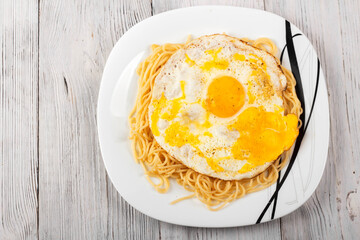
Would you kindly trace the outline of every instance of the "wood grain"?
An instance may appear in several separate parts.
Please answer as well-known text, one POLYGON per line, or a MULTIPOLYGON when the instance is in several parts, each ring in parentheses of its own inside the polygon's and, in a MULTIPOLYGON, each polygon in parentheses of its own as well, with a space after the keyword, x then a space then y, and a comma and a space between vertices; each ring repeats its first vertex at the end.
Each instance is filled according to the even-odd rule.
MULTIPOLYGON (((344 3, 339 3, 340 25, 340 29, 342 48, 342 58, 344 77, 343 75, 342 87, 333 90, 345 100, 345 105, 339 105, 336 98, 332 100, 335 106, 344 110, 346 115, 340 115, 337 108, 333 108, 333 117, 342 122, 343 129, 336 128, 333 136, 334 148, 334 158, 337 186, 337 200, 337 208, 342 231, 342 236, 346 239, 354 239, 360 236, 360 198, 360 164, 359 160, 360 156, 360 111, 359 107, 360 99, 360 70, 357 63, 360 61, 360 52, 357 46, 360 38, 360 33, 354 29, 360 29, 360 20, 359 16, 360 8, 360 2, 356 1, 353 3, 345 1, 344 3), (340 149, 336 152, 337 146, 343 145, 344 149, 340 149), (343 138, 339 140, 336 136, 342 134, 343 138)), ((335 78, 332 82, 339 81, 335 78)))
POLYGON ((1 23, 0 42, 1 54, 0 107, 0 134, 1 138, 0 149, 0 239, 37 239, 37 215, 38 201, 37 194, 38 184, 37 180, 38 154, 37 136, 38 132, 38 39, 38 14, 37 1, 0 1, 1 23))
POLYGON ((2 55, 0 61, 1 65, 0 96, 0 134, 1 138, 0 147, 0 239, 37 239, 37 215, 38 201, 37 194, 38 184, 37 180, 38 154, 38 147, 37 143, 38 135, 38 48, 38 14, 37 1, 17 0, 19 1, 0 1, 1 20, 0 45, 2 55))
POLYGON ((182 1, 172 0, 152 0, 153 14, 157 14, 162 12, 180 8, 195 6, 208 5, 224 5, 235 6, 246 7, 251 8, 264 9, 264 1, 262 0, 246 1, 248 0, 192 0, 186 0, 182 1))
POLYGON ((6 0, 0 2, 2 18, 0 32, 1 39, 0 124, 0 239, 315 239, 357 239, 360 234, 360 161, 360 107, 360 71, 357 65, 360 61, 359 41, 360 37, 360 1, 328 1, 264 0, 249 1, 225 0, 148 0, 104 1, 6 0), (229 5, 264 9, 284 17, 296 25, 308 36, 318 53, 327 82, 330 108, 331 128, 328 162, 321 182, 315 193, 303 206, 293 213, 278 220, 254 226, 224 229, 191 228, 169 224, 152 219, 135 210, 122 199, 107 177, 99 149, 96 122, 96 110, 98 90, 106 60, 113 46, 126 30, 138 22, 152 15, 182 7, 213 4, 229 5))
POLYGON ((70 1, 47 1, 41 2, 40 31, 40 100, 39 104, 40 112, 39 120, 40 128, 39 144, 40 150, 40 192, 39 227, 40 239, 119 239, 130 238, 130 233, 139 237, 146 234, 155 237, 158 233, 156 221, 145 216, 132 209, 120 198, 108 179, 101 158, 98 143, 96 121, 96 107, 99 85, 107 56, 119 37, 131 26, 151 14, 150 1, 147 6, 143 1, 115 1, 111 3, 99 1, 87 2, 70 1))

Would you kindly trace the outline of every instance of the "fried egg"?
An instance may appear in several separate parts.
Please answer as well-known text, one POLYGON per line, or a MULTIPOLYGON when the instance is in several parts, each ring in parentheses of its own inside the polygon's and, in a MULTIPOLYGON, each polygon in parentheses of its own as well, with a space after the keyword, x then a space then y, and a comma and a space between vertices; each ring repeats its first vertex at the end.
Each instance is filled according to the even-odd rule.
POLYGON ((238 180, 252 177, 263 171, 285 151, 292 146, 298 134, 298 117, 292 114, 284 115, 284 105, 283 92, 286 87, 286 78, 277 62, 275 57, 265 51, 255 48, 236 38, 221 34, 197 38, 171 56, 155 79, 148 114, 151 130, 156 140, 168 153, 187 166, 202 174, 226 180, 238 180))

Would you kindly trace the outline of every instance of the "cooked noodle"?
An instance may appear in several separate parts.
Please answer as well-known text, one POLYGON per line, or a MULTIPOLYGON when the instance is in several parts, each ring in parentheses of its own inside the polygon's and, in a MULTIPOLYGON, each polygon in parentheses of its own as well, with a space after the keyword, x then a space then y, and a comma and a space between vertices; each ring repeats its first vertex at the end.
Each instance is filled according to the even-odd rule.
MULTIPOLYGON (((197 172, 181 163, 165 151, 155 140, 150 128, 148 116, 148 108, 151 101, 153 87, 155 79, 168 59, 179 49, 186 44, 168 44, 160 45, 152 45, 152 54, 145 59, 139 66, 137 70, 139 77, 137 98, 134 108, 129 116, 130 130, 130 139, 132 139, 132 147, 134 156, 136 160, 144 169, 147 179, 156 190, 161 193, 167 192, 170 186, 169 178, 175 179, 182 186, 192 194, 176 200, 171 203, 176 203, 183 200, 195 197, 205 204, 209 209, 215 211, 221 209, 229 203, 244 196, 244 195, 264 189, 276 182, 279 175, 279 171, 286 165, 291 155, 292 149, 286 151, 263 172, 253 178, 238 180, 224 180, 207 176, 197 172)), ((285 114, 293 113, 299 117, 302 112, 301 105, 296 95, 295 88, 296 82, 291 72, 282 66, 281 67, 287 79, 287 88, 283 93, 285 114)), ((277 52, 277 47, 269 38, 260 38, 255 40, 243 39, 242 40, 253 46, 266 51, 276 56, 277 52)), ((299 128, 301 123, 299 120, 299 128)))

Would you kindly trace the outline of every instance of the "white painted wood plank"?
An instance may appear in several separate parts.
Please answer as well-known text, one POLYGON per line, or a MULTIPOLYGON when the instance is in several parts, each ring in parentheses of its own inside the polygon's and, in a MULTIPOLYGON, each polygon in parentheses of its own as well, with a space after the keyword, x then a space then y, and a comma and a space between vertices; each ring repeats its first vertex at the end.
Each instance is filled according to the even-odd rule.
POLYGON ((38 119, 38 100, 37 96, 38 86, 38 0, 24 1, 1 0, 0 5, 0 13, 1 17, 0 26, 1 71, 0 90, 0 239, 37 239, 37 227, 37 190, 38 186, 37 179, 38 153, 37 149, 38 119))
POLYGON ((123 33, 132 25, 146 17, 151 15, 151 7, 150 2, 136 1, 88 1, 84 2, 68 0, 69 1, 42 1, 40 7, 40 119, 40 220, 40 239, 142 239, 146 236, 157 238, 158 234, 158 222, 134 210, 120 198, 108 179, 101 159, 97 136, 96 117, 96 107, 98 91, 105 62, 113 46, 123 33))
POLYGON ((239 239, 237 240, 246 239, 262 239, 264 240, 275 239, 273 240, 280 239, 281 235, 280 226, 280 220, 276 220, 274 221, 251 226, 228 228, 201 228, 185 227, 171 224, 163 222, 160 222, 160 233, 162 239, 174 239, 178 240, 187 239, 195 239, 200 240, 215 239, 219 240, 228 239, 239 239))
MULTIPOLYGON (((360 160, 360 110, 359 106, 360 100, 360 68, 359 70, 360 54, 359 46, 360 34, 358 30, 360 27, 360 1, 351 2, 347 1, 339 2, 340 28, 342 44, 343 61, 344 73, 344 77, 342 82, 345 89, 345 105, 346 117, 340 116, 334 111, 338 118, 343 120, 347 126, 345 130, 349 135, 348 143, 344 150, 351 156, 348 158, 343 158, 341 149, 335 153, 336 165, 337 182, 341 182, 337 190, 338 207, 340 207, 340 214, 342 229, 342 234, 345 239, 354 239, 360 237, 360 160)), ((334 134, 333 141, 340 145, 345 143, 339 141, 334 134)), ((337 133, 344 131, 338 129, 337 133)), ((336 97, 333 101, 337 101, 336 97)))
POLYGON ((360 202, 359 191, 359 149, 360 109, 356 106, 360 101, 360 92, 359 83, 360 73, 358 68, 359 56, 358 43, 359 33, 353 29, 360 29, 360 20, 358 16, 360 10, 359 3, 342 1, 284 1, 279 2, 265 1, 266 10, 276 13, 286 18, 298 26, 309 38, 317 51, 326 77, 329 96, 331 127, 329 153, 328 160, 324 175, 315 193, 307 203, 294 213, 281 219, 282 237, 286 239, 338 239, 342 238, 349 239, 357 239, 360 233, 359 224, 360 202))
POLYGON ((251 8, 264 9, 264 4, 263 0, 245 1, 247 0, 185 0, 181 1, 175 0, 152 0, 153 12, 153 14, 157 14, 162 12, 171 10, 179 8, 189 7, 191 6, 212 5, 224 5, 233 6, 246 7, 251 8))

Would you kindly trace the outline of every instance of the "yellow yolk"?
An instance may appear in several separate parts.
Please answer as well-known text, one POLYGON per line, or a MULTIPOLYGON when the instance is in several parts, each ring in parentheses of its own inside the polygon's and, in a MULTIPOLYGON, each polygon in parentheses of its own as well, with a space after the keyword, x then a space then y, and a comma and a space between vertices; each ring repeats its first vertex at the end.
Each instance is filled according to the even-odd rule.
POLYGON ((165 142, 166 142, 171 146, 181 147, 182 146, 186 144, 189 144, 194 147, 199 144, 200 144, 200 142, 197 136, 191 133, 188 127, 183 125, 179 122, 175 122, 169 126, 165 131, 165 142))
POLYGON ((209 132, 204 132, 203 136, 204 134, 204 136, 213 137, 213 134, 209 132))
POLYGON ((223 76, 215 79, 212 81, 208 88, 207 94, 207 98, 205 101, 207 110, 219 117, 224 118, 231 117, 241 109, 245 102, 245 91, 242 85, 239 81, 232 77, 227 76, 223 76))
POLYGON ((163 93, 160 99, 155 99, 153 102, 154 111, 151 116, 151 125, 150 127, 152 131, 155 136, 159 136, 160 134, 157 124, 160 118, 161 111, 167 107, 168 106, 169 106, 168 110, 161 115, 161 119, 164 119, 169 121, 175 118, 179 112, 181 108, 181 101, 186 98, 185 97, 185 81, 180 81, 181 90, 182 92, 182 96, 176 99, 171 100, 167 100, 163 93))
POLYGON ((158 123, 161 111, 166 105, 167 100, 166 99, 163 93, 160 99, 154 99, 153 103, 154 111, 151 116, 151 123, 150 127, 152 131, 152 132, 155 136, 159 136, 160 134, 157 124, 158 123))
POLYGON ((225 59, 220 59, 218 56, 218 55, 222 49, 223 48, 220 48, 216 50, 214 49, 205 51, 205 53, 206 53, 212 56, 213 59, 204 63, 200 68, 204 71, 208 71, 212 69, 213 68, 221 69, 223 70, 229 67, 229 62, 225 59))
POLYGON ((223 171, 224 170, 221 166, 220 167, 218 163, 222 160, 228 159, 231 157, 227 157, 223 158, 216 158, 218 159, 210 158, 206 158, 207 163, 214 171, 219 172, 223 171))
POLYGON ((179 112, 180 109, 182 104, 181 103, 182 100, 185 99, 185 81, 180 81, 181 88, 182 94, 182 96, 176 99, 172 100, 169 101, 170 108, 169 111, 165 112, 161 117, 161 118, 169 121, 175 118, 179 112))
MULTIPOLYGON (((298 136, 298 119, 294 114, 282 115, 283 110, 279 105, 274 113, 265 111, 264 107, 250 107, 244 110, 231 124, 227 126, 230 131, 235 130, 239 132, 240 136, 231 147, 231 154, 226 157, 218 158, 206 152, 202 152, 198 147, 202 144, 200 136, 214 137, 208 130, 212 125, 209 120, 209 116, 211 113, 220 118, 227 118, 232 116, 239 112, 244 105, 247 95, 249 104, 256 102, 258 98, 269 98, 274 95, 274 91, 270 81, 270 77, 266 71, 266 64, 261 58, 251 53, 248 59, 242 54, 235 53, 232 58, 237 61, 246 61, 246 64, 250 64, 252 71, 248 79, 247 93, 243 86, 236 78, 228 76, 223 76, 213 79, 208 87, 206 98, 201 104, 206 110, 205 122, 192 121, 188 119, 186 114, 181 114, 185 98, 185 81, 180 81, 182 96, 171 100, 166 99, 163 93, 160 99, 154 99, 152 105, 154 109, 151 118, 151 124, 150 126, 154 136, 160 136, 160 132, 157 125, 159 120, 163 119, 170 122, 164 133, 164 142, 173 147, 181 147, 188 144, 196 151, 197 155, 206 159, 208 165, 216 172, 220 172, 225 170, 218 164, 223 160, 230 159, 245 160, 246 164, 239 170, 239 173, 246 173, 257 167, 273 161, 286 150, 290 148, 298 136), (194 125, 197 131, 193 132, 189 129, 194 125), (179 120, 175 119, 179 116, 179 120)), ((199 66, 202 71, 210 71, 214 68, 223 70, 228 68, 229 62, 225 59, 217 57, 223 48, 204 51, 212 57, 212 59, 199 66)), ((195 61, 191 59, 185 53, 185 62, 190 66, 196 65, 195 61)))
POLYGON ((235 60, 244 61, 245 59, 245 55, 237 53, 236 52, 233 56, 233 57, 235 60))
POLYGON ((231 151, 235 159, 243 160, 247 160, 247 162, 239 172, 242 173, 247 172, 256 167, 275 160, 280 155, 291 147, 298 135, 298 119, 294 114, 290 114, 283 116, 278 112, 266 112, 261 106, 260 108, 250 107, 240 114, 233 125, 228 126, 229 130, 237 130, 240 134, 240 136, 232 147, 231 151))
POLYGON ((186 53, 185 56, 185 62, 189 64, 189 66, 191 66, 195 65, 195 61, 190 58, 186 53))
MULTIPOLYGON (((199 135, 192 134, 188 126, 184 125, 179 122, 175 122, 169 126, 165 131, 165 142, 169 144, 170 146, 181 147, 187 144, 188 144, 193 147, 199 156, 205 158, 210 167, 216 171, 223 171, 222 167, 218 165, 219 161, 225 158, 218 159, 210 158, 206 156, 205 155, 199 148, 198 145, 201 143, 199 139, 199 135)), ((210 132, 206 131, 203 135, 206 136, 213 137, 213 136, 210 132)), ((231 157, 226 157, 226 158, 230 158, 231 157)))

